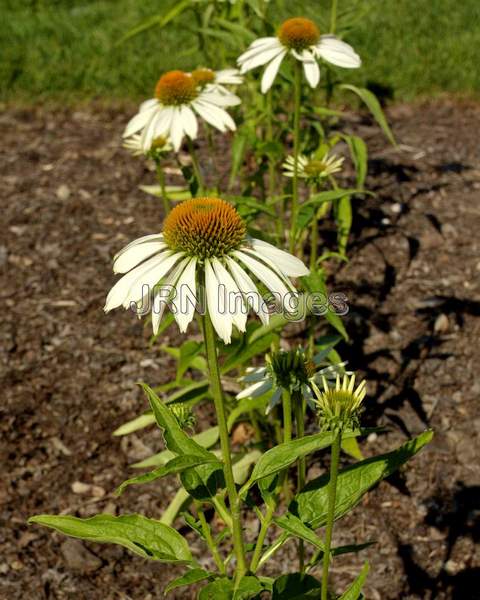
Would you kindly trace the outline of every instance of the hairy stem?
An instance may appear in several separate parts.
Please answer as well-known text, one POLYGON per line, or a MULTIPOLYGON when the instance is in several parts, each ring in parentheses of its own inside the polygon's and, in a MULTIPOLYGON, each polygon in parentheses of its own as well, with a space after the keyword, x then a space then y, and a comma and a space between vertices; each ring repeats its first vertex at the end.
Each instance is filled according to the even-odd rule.
MULTIPOLYGON (((296 430, 296 435, 297 439, 304 437, 305 429, 304 430, 305 404, 301 394, 295 394, 294 402, 295 408, 296 430)), ((297 464, 297 491, 300 491, 304 487, 306 478, 306 459, 304 457, 298 459, 297 464)), ((304 541, 300 539, 299 542, 299 569, 303 574, 305 567, 305 560, 304 541)))
POLYGON ((233 545, 237 563, 235 581, 238 583, 246 572, 246 563, 242 532, 240 509, 240 500, 237 492, 233 473, 228 430, 223 398, 217 354, 215 333, 208 311, 203 318, 203 328, 205 345, 209 370, 211 391, 214 401, 218 424, 221 449, 224 466, 224 473, 227 491, 229 499, 232 522, 233 545))
POLYGON ((325 536, 322 577, 321 600, 328 600, 328 578, 330 561, 331 545, 335 512, 335 506, 337 486, 337 480, 340 452, 341 447, 342 431, 340 430, 336 435, 332 444, 331 451, 330 479, 328 486, 328 501, 327 518, 325 536))

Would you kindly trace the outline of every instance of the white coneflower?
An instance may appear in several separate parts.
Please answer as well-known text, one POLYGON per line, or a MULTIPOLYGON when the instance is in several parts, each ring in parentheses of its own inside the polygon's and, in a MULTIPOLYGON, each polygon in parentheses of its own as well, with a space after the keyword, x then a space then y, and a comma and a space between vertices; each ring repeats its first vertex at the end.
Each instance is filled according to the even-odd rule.
MULTIPOLYGON (((340 171, 341 171, 343 163, 345 159, 334 154, 330 155, 327 151, 321 159, 309 158, 304 155, 298 156, 298 177, 310 180, 320 180, 340 171)), ((294 156, 288 156, 282 166, 284 170, 283 175, 287 177, 294 177, 295 167, 295 160, 294 156)))
POLYGON ((314 356, 311 360, 301 348, 288 351, 283 350, 267 355, 265 366, 247 368, 246 375, 239 380, 249 386, 236 395, 237 401, 246 398, 256 398, 272 392, 267 409, 267 415, 274 406, 280 403, 283 389, 287 390, 291 393, 298 392, 304 397, 311 408, 315 407, 311 384, 320 381, 324 378, 328 380, 335 379, 339 373, 350 373, 344 369, 346 362, 342 362, 335 364, 328 364, 326 359, 333 347, 329 347, 314 356))
POLYGON ((142 145, 141 140, 141 135, 137 133, 127 138, 123 141, 122 146, 130 152, 134 156, 151 156, 152 158, 161 154, 170 152, 172 150, 172 146, 166 138, 160 136, 152 140, 150 147, 145 150, 142 145))
POLYGON ((191 73, 197 84, 201 88, 215 91, 232 98, 233 102, 237 105, 241 100, 225 86, 242 84, 244 79, 239 70, 234 68, 226 69, 218 71, 214 71, 211 69, 202 67, 195 70, 191 73))
POLYGON ((345 374, 342 381, 338 375, 334 387, 323 377, 323 390, 319 389, 315 384, 311 385, 316 395, 315 402, 317 405, 321 424, 324 429, 333 430, 348 428, 354 428, 358 426, 358 417, 361 410, 363 400, 366 395, 366 380, 362 381, 355 390, 355 374, 350 376, 345 374))
POLYGON ((259 38, 252 43, 246 52, 239 57, 237 61, 242 74, 259 66, 267 65, 262 78, 261 89, 263 93, 267 92, 272 85, 284 58, 289 54, 302 63, 306 79, 312 88, 316 87, 320 80, 320 70, 317 60, 322 59, 334 65, 346 68, 358 68, 361 64, 360 58, 351 46, 332 35, 320 35, 319 30, 314 22, 305 18, 292 18, 285 21, 280 27, 275 37, 259 38))
POLYGON ((198 129, 196 113, 208 123, 222 132, 229 130, 235 130, 236 126, 230 115, 223 108, 237 104, 241 101, 232 94, 228 95, 222 94, 213 89, 201 88, 191 74, 176 70, 165 73, 156 84, 155 97, 142 103, 137 114, 129 121, 122 137, 127 138, 136 133, 141 132, 140 146, 146 151, 151 147, 152 140, 160 136, 170 138, 175 151, 179 151, 184 134, 193 140, 197 137, 198 129))
POLYGON ((216 332, 225 343, 230 343, 233 325, 240 331, 245 330, 248 311, 251 307, 264 323, 268 322, 269 310, 250 274, 273 294, 284 312, 295 312, 289 304, 297 292, 288 278, 306 275, 309 271, 299 259, 263 241, 247 237, 245 224, 233 206, 219 198, 195 198, 184 202, 173 209, 165 220, 163 232, 139 238, 128 245, 114 257, 114 272, 125 274, 112 288, 106 300, 105 312, 120 306, 125 308, 136 307, 140 313, 146 301, 152 300, 152 326, 156 334, 166 306, 170 306, 181 332, 185 332, 194 315, 197 302, 197 288, 205 289, 206 294, 206 306, 216 332))

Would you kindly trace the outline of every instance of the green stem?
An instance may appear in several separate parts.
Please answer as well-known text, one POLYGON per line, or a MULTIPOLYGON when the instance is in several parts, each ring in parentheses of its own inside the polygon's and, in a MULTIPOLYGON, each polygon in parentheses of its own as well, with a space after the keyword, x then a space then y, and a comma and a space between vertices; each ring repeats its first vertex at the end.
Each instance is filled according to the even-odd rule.
POLYGON ((205 517, 201 503, 195 499, 195 503, 201 527, 208 547, 209 547, 218 569, 223 576, 226 572, 225 566, 221 558, 217 547, 216 546, 211 533, 211 530, 205 517))
POLYGON ((195 176, 197 180, 198 186, 199 187, 198 191, 200 195, 204 193, 205 187, 204 181, 199 164, 196 152, 193 141, 187 136, 188 143, 190 155, 192 161, 192 165, 195 176))
MULTIPOLYGON (((296 430, 296 435, 297 439, 304 437, 305 429, 304 430, 305 407, 303 398, 301 394, 295 394, 294 402, 295 408, 296 430)), ((306 459, 304 457, 298 459, 297 464, 297 493, 304 487, 306 478, 306 459)), ((299 543, 299 569, 302 574, 305 568, 305 559, 304 542, 300 538, 299 543)))
POLYGON ((298 170, 300 143, 300 118, 301 100, 302 66, 300 61, 295 61, 295 71, 294 92, 295 96, 294 111, 294 170, 292 182, 292 198, 291 215, 290 238, 290 252, 294 254, 296 235, 296 224, 299 205, 298 182, 298 170))
POLYGON ((219 370, 216 345, 216 337, 210 317, 207 311, 203 319, 204 338, 210 377, 211 392, 213 397, 217 416, 221 449, 224 466, 224 474, 232 518, 233 545, 237 561, 237 566, 235 580, 238 583, 246 572, 246 563, 242 532, 240 509, 240 500, 237 493, 232 466, 229 437, 219 370))
MULTIPOLYGON (((272 90, 270 89, 267 93, 266 97, 267 107, 267 116, 266 141, 270 143, 273 141, 273 111, 272 90)), ((276 176, 275 161, 270 157, 268 157, 268 198, 271 203, 275 195, 275 184, 276 176)), ((277 209, 276 231, 279 240, 281 240, 283 233, 284 212, 283 199, 278 202, 277 209)))
POLYGON ((273 502, 267 506, 267 510, 265 516, 262 521, 260 530, 255 547, 250 566, 250 572, 255 573, 258 568, 263 548, 263 546, 268 529, 271 523, 275 508, 275 504, 273 502))
POLYGON ((283 417, 284 425, 284 431, 283 442, 285 443, 291 441, 292 437, 292 408, 291 395, 289 390, 283 389, 282 396, 283 417))
POLYGON ((331 9, 331 10, 330 33, 334 34, 336 29, 337 15, 337 1, 339 0, 332 0, 331 9))
POLYGON ((156 161, 156 169, 157 179, 160 186, 161 194, 165 216, 166 217, 169 213, 171 209, 171 204, 166 192, 165 180, 165 176, 160 161, 156 161))
POLYGON ((332 444, 331 451, 330 479, 328 486, 328 504, 325 537, 323 563, 322 577, 321 600, 328 600, 328 578, 330 559, 332 535, 334 522, 337 485, 337 480, 340 452, 341 447, 342 431, 340 430, 336 435, 332 444))

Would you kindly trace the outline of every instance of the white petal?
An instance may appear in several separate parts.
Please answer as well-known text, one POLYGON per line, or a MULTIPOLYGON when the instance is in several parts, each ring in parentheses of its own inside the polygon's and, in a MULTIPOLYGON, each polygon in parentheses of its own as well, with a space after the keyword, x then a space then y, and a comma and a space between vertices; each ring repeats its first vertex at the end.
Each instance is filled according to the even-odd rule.
POLYGON ((234 130, 236 129, 235 123, 228 113, 219 107, 197 99, 192 104, 195 110, 199 113, 201 117, 211 125, 223 132, 227 132, 227 129, 234 130))
POLYGON ((239 331, 244 332, 246 328, 247 312, 242 295, 237 285, 232 277, 218 259, 214 258, 211 260, 219 285, 224 287, 226 294, 226 303, 225 310, 231 316, 233 323, 239 331))
POLYGON ((256 54, 243 63, 241 67, 241 72, 244 73, 257 67, 264 65, 268 63, 280 55, 286 55, 286 48, 279 43, 278 45, 272 48, 260 51, 256 54))
POLYGON ((198 100, 204 100, 210 103, 220 107, 226 107, 239 105, 241 103, 241 99, 236 95, 229 91, 224 88, 224 92, 219 94, 218 86, 214 87, 210 85, 205 88, 198 98, 198 100))
POLYGON ((182 106, 181 110, 181 114, 183 123, 184 130, 190 139, 194 140, 197 136, 198 132, 198 123, 194 113, 190 107, 186 106, 182 106))
POLYGON ((129 137, 135 133, 143 129, 157 111, 160 106, 157 101, 156 104, 151 107, 136 114, 128 123, 123 133, 123 137, 129 137))
POLYGON ((155 135, 156 126, 158 122, 162 117, 163 109, 156 111, 144 128, 142 132, 140 142, 143 150, 147 152, 150 148, 155 135))
POLYGON ((240 378, 240 381, 244 383, 256 383, 265 379, 266 377, 267 370, 265 367, 251 368, 251 367, 246 369, 246 375, 240 378))
POLYGON ((132 247, 138 244, 142 244, 149 241, 163 241, 163 234, 150 234, 136 239, 128 244, 124 247, 115 255, 113 260, 115 261, 125 252, 132 247))
POLYGON ((118 259, 114 261, 113 268, 114 273, 126 273, 136 266, 141 262, 155 254, 167 248, 167 246, 164 242, 153 241, 135 245, 121 254, 118 259))
POLYGON ((244 246, 240 249, 245 252, 245 254, 252 257, 268 267, 275 273, 276 273, 289 290, 291 292, 296 294, 296 290, 289 279, 281 270, 276 263, 268 258, 265 253, 258 252, 258 251, 249 247, 244 246))
POLYGON ((286 297, 290 296, 291 292, 287 288, 285 284, 272 269, 259 261, 241 251, 237 250, 233 254, 245 264, 260 281, 262 281, 269 290, 276 295, 277 299, 280 300, 283 306, 286 297))
POLYGON ((134 280, 129 289, 123 303, 124 308, 128 308, 133 304, 138 304, 145 297, 146 293, 152 293, 154 288, 184 255, 179 253, 171 254, 167 257, 163 257, 162 261, 148 270, 143 272, 134 280))
POLYGON ((231 343, 231 336, 233 323, 231 317, 227 313, 221 314, 219 307, 219 297, 218 290, 219 284, 212 266, 209 260, 205 260, 205 284, 207 300, 207 308, 214 328, 220 338, 227 344, 231 343))
POLYGON ((274 58, 266 68, 263 74, 261 84, 261 89, 262 93, 266 93, 270 89, 277 74, 281 64, 286 54, 286 50, 284 50, 275 58, 274 58))
POLYGON ((239 400, 250 397, 258 397, 264 394, 269 391, 272 387, 272 383, 271 379, 267 379, 269 380, 259 382, 252 385, 248 387, 236 395, 236 398, 239 400))
POLYGON ((180 148, 184 133, 183 122, 182 115, 180 107, 174 107, 172 117, 170 131, 173 147, 177 153, 180 148))
POLYGON ((128 297, 128 293, 133 283, 145 273, 149 272, 152 267, 156 268, 167 258, 172 254, 169 252, 165 252, 151 258, 119 279, 109 292, 104 309, 107 312, 123 304, 128 297))
POLYGON ((240 73, 239 69, 229 68, 231 69, 226 69, 215 72, 215 83, 219 84, 230 85, 238 85, 243 82, 243 78, 240 73))
POLYGON ((328 62, 344 68, 357 68, 361 66, 361 59, 350 45, 340 40, 333 35, 322 35, 319 43, 316 47, 316 54, 328 62))
POLYGON ((141 103, 139 108, 139 112, 141 112, 155 106, 159 105, 159 102, 157 98, 152 98, 141 103))
POLYGON ((264 241, 253 238, 252 241, 252 246, 260 255, 264 255, 278 266, 278 267, 285 276, 296 277, 304 276, 309 274, 309 270, 301 260, 287 252, 280 249, 264 241))
POLYGON ((282 394, 282 390, 279 388, 277 388, 270 399, 269 404, 266 410, 266 414, 268 415, 274 407, 280 403, 281 398, 282 394))
MULTIPOLYGON (((241 67, 241 73, 245 72, 244 68, 252 59, 261 55, 275 50, 279 50, 285 48, 277 38, 271 38, 263 44, 254 45, 255 43, 251 45, 247 51, 242 54, 237 60, 237 64, 241 67)), ((270 58, 267 58, 264 62, 269 62, 270 58)), ((259 63, 264 64, 266 63, 259 63)))
POLYGON ((304 51, 303 54, 304 59, 303 63, 303 67, 305 75, 310 87, 314 88, 318 86, 320 79, 320 69, 316 60, 312 54, 308 51, 304 51))
POLYGON ((258 316, 264 325, 267 325, 269 321, 269 314, 268 309, 256 286, 250 277, 236 261, 229 257, 227 257, 227 264, 240 290, 244 295, 245 300, 258 316))
POLYGON ((180 262, 170 273, 158 290, 157 290, 153 299, 152 308, 152 325, 154 336, 158 333, 159 326, 165 310, 172 294, 172 289, 176 284, 178 279, 183 272, 184 269, 190 260, 188 256, 180 262))
POLYGON ((175 285, 176 293, 172 301, 172 306, 175 307, 173 314, 181 332, 185 333, 189 324, 193 320, 196 304, 196 269, 197 259, 192 257, 175 285))

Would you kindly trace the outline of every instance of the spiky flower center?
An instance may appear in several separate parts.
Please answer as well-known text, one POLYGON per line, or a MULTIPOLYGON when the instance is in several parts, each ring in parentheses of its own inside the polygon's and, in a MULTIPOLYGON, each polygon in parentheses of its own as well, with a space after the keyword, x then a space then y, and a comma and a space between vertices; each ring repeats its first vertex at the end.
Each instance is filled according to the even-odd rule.
POLYGON ((172 105, 176 106, 189 103, 195 99, 198 95, 197 84, 191 74, 178 70, 165 73, 159 80, 155 89, 155 96, 163 105, 172 105))
POLYGON ((353 428, 358 426, 358 418, 362 408, 362 402, 366 394, 366 382, 364 381, 354 390, 355 377, 349 378, 345 375, 343 379, 343 385, 340 385, 340 380, 338 376, 335 388, 329 386, 324 378, 324 390, 320 391, 315 386, 317 398, 316 402, 318 407, 320 421, 324 429, 334 430, 341 428, 353 428))
POLYGON ((285 351, 276 352, 271 355, 269 360, 273 376, 278 386, 292 391, 300 389, 302 385, 307 385, 310 379, 314 374, 316 369, 313 361, 309 360, 301 349, 285 351))
POLYGON ((288 48, 300 52, 317 43, 320 38, 320 33, 315 23, 309 19, 298 17, 286 20, 280 27, 278 31, 278 37, 282 44, 288 48))
POLYGON ((242 219, 233 206, 221 199, 215 198, 195 198, 184 202, 173 209, 165 221, 164 228, 164 237, 167 244, 172 250, 183 251, 192 256, 202 259, 215 257, 220 258, 239 247, 245 236, 246 228, 242 219))
POLYGON ((310 177, 317 177, 326 174, 328 169, 328 165, 324 162, 320 160, 311 160, 305 165, 304 170, 306 174, 310 177))
POLYGON ((200 68, 192 71, 192 76, 198 86, 203 88, 206 85, 214 82, 215 78, 215 74, 213 70, 206 68, 200 68))

